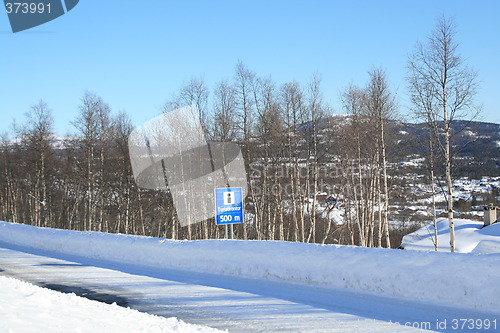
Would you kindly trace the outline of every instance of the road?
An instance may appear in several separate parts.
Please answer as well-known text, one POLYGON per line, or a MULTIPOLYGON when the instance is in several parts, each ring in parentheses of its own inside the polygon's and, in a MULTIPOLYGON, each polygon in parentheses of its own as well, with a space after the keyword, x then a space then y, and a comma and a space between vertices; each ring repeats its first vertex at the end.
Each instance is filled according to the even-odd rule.
POLYGON ((474 312, 453 308, 447 308, 405 300, 387 298, 355 292, 282 282, 169 270, 157 271, 138 266, 121 266, 115 263, 93 260, 36 250, 0 243, 0 274, 13 277, 56 290, 75 293, 95 300, 122 305, 141 311, 167 317, 176 317, 187 322, 238 332, 419 332, 427 331, 460 332, 449 324, 455 318, 494 319, 494 315, 486 312, 474 312), (446 329, 441 329, 445 320, 448 325, 446 329))

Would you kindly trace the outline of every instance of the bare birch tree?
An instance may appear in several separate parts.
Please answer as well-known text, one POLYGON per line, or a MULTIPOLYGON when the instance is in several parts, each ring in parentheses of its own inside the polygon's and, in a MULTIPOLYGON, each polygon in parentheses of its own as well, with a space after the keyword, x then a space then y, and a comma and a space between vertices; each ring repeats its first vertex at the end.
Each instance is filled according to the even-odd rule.
POLYGON ((435 29, 425 44, 417 43, 414 53, 410 57, 408 63, 409 73, 409 86, 411 99, 416 112, 423 115, 428 122, 432 125, 437 144, 444 158, 446 185, 446 198, 448 209, 448 216, 450 232, 450 251, 455 252, 456 247, 453 214, 452 161, 453 157, 452 144, 452 123, 458 119, 476 115, 478 110, 474 105, 474 99, 477 88, 477 73, 466 66, 458 53, 458 43, 456 39, 456 33, 454 21, 441 16, 435 29))
POLYGON ((214 116, 211 133, 213 141, 226 142, 236 139, 236 124, 235 120, 236 110, 236 102, 234 89, 227 82, 223 81, 216 86, 214 93, 214 110, 213 112, 214 116))
POLYGON ((197 109, 199 118, 207 135, 207 124, 209 116, 208 114, 209 110, 208 108, 209 90, 203 78, 191 78, 188 83, 184 84, 180 89, 178 93, 173 96, 172 99, 165 104, 163 111, 166 112, 186 106, 195 105, 197 109))
POLYGON ((85 171, 83 181, 85 190, 84 195, 84 226, 85 230, 94 230, 96 226, 99 231, 103 226, 103 194, 97 196, 97 191, 102 191, 103 179, 105 156, 104 147, 109 126, 109 120, 110 108, 102 99, 102 98, 91 92, 85 92, 84 96, 81 101, 77 118, 73 124, 79 132, 81 136, 80 144, 83 154, 81 169, 85 171))
POLYGON ((34 221, 37 226, 46 226, 46 210, 49 199, 48 192, 49 181, 48 177, 53 165, 49 165, 49 160, 54 160, 53 151, 50 145, 50 141, 53 137, 53 121, 52 112, 44 101, 40 100, 38 103, 32 106, 30 111, 26 115, 28 119, 28 124, 22 136, 24 145, 28 151, 29 157, 28 173, 34 173, 32 180, 32 185, 28 193, 30 202, 33 202, 35 214, 33 215, 34 221))
MULTIPOLYGON (((259 83, 255 73, 248 68, 242 61, 238 61, 235 70, 233 87, 236 104, 236 127, 237 137, 241 139, 243 143, 242 152, 246 165, 247 171, 251 165, 247 164, 252 160, 252 146, 251 138, 253 134, 253 121, 256 108, 257 98, 257 94, 259 83)), ((256 190, 253 186, 252 182, 249 178, 249 197, 252 201, 255 212, 253 225, 258 225, 260 216, 259 207, 255 204, 257 200, 256 190)), ((249 231, 249 224, 245 223, 241 227, 243 231, 243 238, 247 240, 249 231)))
MULTIPOLYGON (((383 217, 379 221, 378 247, 382 245, 381 238, 383 233, 385 238, 386 246, 390 248, 389 225, 389 192, 387 166, 387 147, 386 143, 387 129, 387 124, 388 120, 394 117, 395 108, 394 97, 390 91, 387 82, 386 75, 381 69, 369 71, 370 80, 366 92, 366 101, 369 114, 375 121, 378 136, 377 140, 378 150, 377 154, 382 175, 382 184, 379 183, 379 188, 383 186, 383 208, 379 205, 379 216, 383 217), (380 209, 383 209, 382 214, 380 214, 380 209)), ((382 196, 379 190, 378 196, 380 200, 382 196)))
POLYGON ((281 109, 283 114, 284 124, 287 129, 285 134, 287 147, 286 152, 288 162, 290 182, 290 193, 292 210, 291 215, 293 234, 293 241, 299 241, 299 230, 304 230, 304 207, 303 203, 306 196, 302 190, 302 181, 300 166, 300 160, 301 154, 299 125, 305 122, 305 100, 304 93, 298 82, 290 82, 283 85, 280 93, 281 109))

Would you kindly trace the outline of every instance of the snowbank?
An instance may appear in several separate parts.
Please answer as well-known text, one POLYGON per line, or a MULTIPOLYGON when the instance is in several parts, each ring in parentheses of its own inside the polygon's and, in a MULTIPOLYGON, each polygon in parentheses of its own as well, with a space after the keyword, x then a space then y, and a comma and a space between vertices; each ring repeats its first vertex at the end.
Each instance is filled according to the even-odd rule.
POLYGON ((394 297, 417 299, 445 305, 462 306, 467 308, 500 309, 500 255, 495 254, 485 255, 441 253, 298 243, 270 241, 209 240, 197 241, 177 241, 146 237, 40 228, 19 224, 0 222, 0 241, 38 249, 42 249, 100 260, 110 261, 125 265, 140 265, 158 269, 178 269, 201 272, 280 280, 354 290, 394 297))
POLYGON ((96 333, 149 332, 222 332, 215 329, 185 323, 175 318, 164 318, 121 307, 115 304, 107 304, 89 300, 72 294, 65 294, 36 286, 11 278, 0 276, 0 332, 7 332, 91 332, 96 333))
MULTIPOLYGON (((483 222, 463 219, 454 219, 455 228, 456 252, 481 254, 496 253, 500 253, 500 223, 496 223, 483 228, 483 222)), ((407 249, 415 250, 434 251, 434 246, 433 238, 434 234, 434 227, 431 223, 410 234, 404 236, 401 246, 407 249)), ((450 252, 449 246, 450 236, 448 218, 441 218, 437 220, 438 240, 438 251, 450 252)))

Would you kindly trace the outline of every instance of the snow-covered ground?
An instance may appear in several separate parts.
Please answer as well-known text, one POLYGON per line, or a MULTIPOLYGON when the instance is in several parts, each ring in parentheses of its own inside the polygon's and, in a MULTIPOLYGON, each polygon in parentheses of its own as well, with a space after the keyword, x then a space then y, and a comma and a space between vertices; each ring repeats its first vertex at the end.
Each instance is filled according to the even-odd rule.
POLYGON ((0 241, 21 246, 51 251, 125 265, 136 265, 158 269, 175 269, 187 271, 244 277, 265 280, 273 280, 320 286, 328 288, 353 290, 376 295, 423 301, 446 306, 450 304, 471 309, 500 309, 500 284, 491 282, 500 281, 500 254, 477 255, 458 253, 457 254, 383 249, 372 249, 359 247, 268 241, 210 240, 196 241, 177 241, 147 237, 51 229, 12 223, 0 222, 0 241), (452 278, 447 277, 448 272, 453 272, 452 278))
MULTIPOLYGON (((489 177, 485 176, 480 179, 471 179, 467 177, 456 179, 453 182, 452 194, 455 202, 460 202, 467 203, 472 205, 472 211, 464 211, 464 207, 454 213, 463 218, 483 217, 484 203, 494 202, 494 194, 500 187, 500 177, 489 177)), ((403 215, 411 221, 415 220, 419 223, 425 218, 432 216, 431 206, 433 202, 432 192, 432 187, 424 182, 422 175, 414 174, 406 174, 395 178, 408 183, 404 190, 408 190, 411 194, 407 202, 393 203, 390 207, 390 216, 399 216, 403 215)), ((338 225, 343 225, 345 211, 344 206, 345 202, 342 196, 334 195, 325 192, 317 194, 316 209, 316 213, 338 225), (334 198, 339 201, 321 200, 326 197, 330 199, 334 198)), ((434 198, 436 202, 438 215, 446 209, 447 187, 441 187, 435 184, 434 189, 434 198)), ((409 165, 416 166, 425 160, 421 158, 416 158, 407 162, 401 162, 402 165, 409 165)), ((304 209, 308 214, 312 209, 313 197, 311 196, 304 204, 304 209)), ((397 219, 390 222, 394 226, 401 225, 401 221, 397 219)), ((355 203, 351 202, 352 211, 353 217, 355 214, 355 203)), ((396 180, 393 190, 399 188, 396 180)), ((500 196, 495 199, 500 200, 500 196)))
MULTIPOLYGON (((496 223, 485 227, 483 222, 464 219, 454 219, 455 228, 456 248, 456 252, 481 254, 496 253, 500 253, 500 223, 496 223)), ((435 247, 434 244, 434 226, 431 224, 422 227, 413 233, 404 236, 401 246, 409 250, 416 250, 433 251, 435 247)), ((437 219, 438 241, 438 250, 441 251, 449 252, 450 233, 449 228, 448 219, 444 218, 437 219)))
MULTIPOLYGON (((471 202, 473 199, 482 200, 494 191, 494 189, 500 188, 500 177, 483 177, 480 179, 470 179, 467 177, 463 177, 453 181, 453 186, 452 190, 454 201, 462 200, 471 202)), ((436 201, 442 203, 446 201, 446 195, 447 189, 446 187, 440 188, 439 186, 435 186, 436 196, 436 201)), ((416 189, 416 193, 421 194, 430 193, 431 189, 429 185, 418 184, 414 184, 414 188, 416 189)), ((429 205, 432 201, 432 196, 419 199, 418 203, 429 205)))
POLYGON ((24 333, 55 332, 101 332, 105 333, 142 332, 180 332, 184 333, 193 332, 221 332, 216 329, 185 323, 175 318, 165 318, 140 312, 113 304, 107 304, 79 297, 74 294, 66 294, 43 288, 12 278, 0 276, 0 332, 20 332, 24 333))
MULTIPOLYGON (((236 332, 265 332, 384 333, 423 332, 422 328, 433 330, 448 325, 446 332, 454 332, 450 324, 454 318, 473 318, 491 326, 492 321, 500 319, 497 313, 489 311, 452 308, 420 303, 410 299, 395 299, 327 288, 267 279, 251 279, 233 276, 202 273, 107 262, 102 260, 90 259, 12 245, 0 241, 0 275, 11 276, 40 285, 108 302, 113 301, 139 311, 169 318, 174 316, 187 322, 236 332)), ((79 307, 68 307, 67 316, 78 316, 79 307)), ((2 327, 1 332, 19 332, 16 327, 2 327)), ((13 315, 9 307, 6 312, 0 312, 0 323, 4 322, 2 316, 13 315)), ((60 314, 48 311, 48 316, 57 318, 60 314)))

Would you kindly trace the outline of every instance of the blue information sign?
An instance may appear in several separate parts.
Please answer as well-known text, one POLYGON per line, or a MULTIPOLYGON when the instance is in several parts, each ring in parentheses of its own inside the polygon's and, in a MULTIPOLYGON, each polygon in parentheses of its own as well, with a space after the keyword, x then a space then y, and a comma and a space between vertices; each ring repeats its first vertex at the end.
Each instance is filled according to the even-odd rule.
POLYGON ((244 223, 242 187, 234 187, 232 188, 219 188, 215 189, 216 224, 221 225, 221 224, 244 223))

